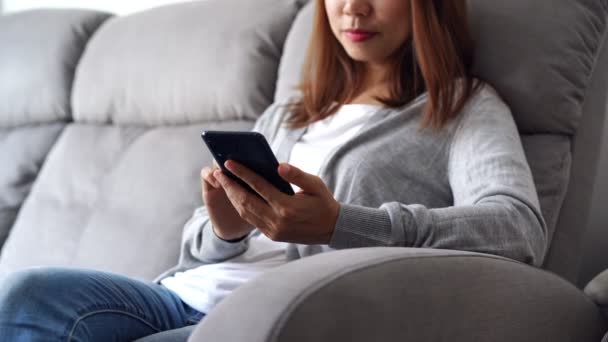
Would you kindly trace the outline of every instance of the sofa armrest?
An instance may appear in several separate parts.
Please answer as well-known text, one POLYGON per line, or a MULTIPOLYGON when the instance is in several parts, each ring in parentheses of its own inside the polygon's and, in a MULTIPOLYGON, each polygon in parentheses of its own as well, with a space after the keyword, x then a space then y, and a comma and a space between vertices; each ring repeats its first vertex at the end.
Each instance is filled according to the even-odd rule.
POLYGON ((240 288, 215 307, 195 330, 189 341, 248 341, 252 342, 273 341, 465 341, 599 341, 607 325, 594 304, 577 288, 553 274, 510 260, 489 255, 442 250, 379 247, 342 250, 308 257, 279 267, 240 288))
POLYGON ((588 283, 584 290, 588 297, 590 298, 608 314, 608 270, 601 273, 588 283))

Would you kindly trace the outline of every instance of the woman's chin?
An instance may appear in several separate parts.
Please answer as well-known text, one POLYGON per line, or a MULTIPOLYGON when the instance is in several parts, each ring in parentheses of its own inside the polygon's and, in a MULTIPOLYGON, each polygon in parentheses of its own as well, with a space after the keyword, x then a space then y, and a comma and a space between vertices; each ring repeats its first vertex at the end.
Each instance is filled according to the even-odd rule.
POLYGON ((358 62, 365 63, 369 63, 378 60, 369 54, 359 50, 357 51, 348 51, 347 49, 347 53, 350 58, 358 62))

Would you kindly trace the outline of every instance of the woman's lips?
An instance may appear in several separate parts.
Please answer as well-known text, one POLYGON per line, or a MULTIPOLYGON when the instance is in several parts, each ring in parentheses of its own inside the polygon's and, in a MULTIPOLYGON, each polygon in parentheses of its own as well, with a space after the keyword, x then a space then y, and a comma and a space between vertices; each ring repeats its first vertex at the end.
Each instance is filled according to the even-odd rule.
POLYGON ((367 40, 373 37, 378 33, 376 32, 372 32, 360 30, 345 30, 344 32, 348 39, 349 38, 351 41, 356 42, 362 42, 367 40))

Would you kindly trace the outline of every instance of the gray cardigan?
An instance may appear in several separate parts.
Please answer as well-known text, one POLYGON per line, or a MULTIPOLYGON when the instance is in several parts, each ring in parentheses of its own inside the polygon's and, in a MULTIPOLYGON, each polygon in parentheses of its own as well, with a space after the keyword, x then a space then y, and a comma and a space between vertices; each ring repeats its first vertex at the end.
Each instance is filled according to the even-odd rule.
MULTIPOLYGON (((547 229, 540 210, 538 197, 515 124, 509 109, 489 86, 484 86, 469 102, 460 115, 441 130, 421 129, 420 124, 427 95, 423 94, 414 101, 398 109, 385 108, 378 110, 352 139, 331 151, 318 174, 341 204, 339 216, 329 246, 289 244, 287 250, 288 261, 334 249, 380 246, 422 247, 473 251, 499 255, 535 265, 541 265, 547 249, 547 229)), ((220 239, 214 234, 206 209, 202 207, 197 209, 184 228, 181 253, 178 265, 160 276, 157 280, 174 273, 209 263, 217 263, 239 255, 248 248, 249 238, 261 232, 256 229, 244 240, 232 243, 220 239)), ((288 112, 278 103, 267 108, 253 129, 266 136, 279 161, 287 161, 294 145, 306 129, 288 129, 284 124, 288 112)))

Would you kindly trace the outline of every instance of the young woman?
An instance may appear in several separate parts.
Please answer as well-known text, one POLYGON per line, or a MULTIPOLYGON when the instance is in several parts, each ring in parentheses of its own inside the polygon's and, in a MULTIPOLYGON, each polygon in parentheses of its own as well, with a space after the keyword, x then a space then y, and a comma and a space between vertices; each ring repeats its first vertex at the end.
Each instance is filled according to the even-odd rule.
POLYGON ((286 196, 242 165, 229 161, 226 166, 256 190, 265 200, 258 199, 216 169, 204 168, 201 173, 204 204, 185 226, 180 264, 159 278, 159 283, 146 283, 116 275, 87 270, 37 269, 14 273, 0 288, 0 341, 128 341, 158 332, 194 324, 237 287, 272 268, 306 256, 338 249, 374 246, 395 246, 458 249, 496 254, 539 266, 546 250, 546 229, 539 207, 537 195, 512 116, 496 92, 471 76, 473 46, 467 25, 465 0, 317 0, 314 29, 299 95, 267 109, 253 128, 266 136, 280 161, 279 174, 298 188, 295 196, 286 196))

